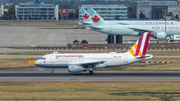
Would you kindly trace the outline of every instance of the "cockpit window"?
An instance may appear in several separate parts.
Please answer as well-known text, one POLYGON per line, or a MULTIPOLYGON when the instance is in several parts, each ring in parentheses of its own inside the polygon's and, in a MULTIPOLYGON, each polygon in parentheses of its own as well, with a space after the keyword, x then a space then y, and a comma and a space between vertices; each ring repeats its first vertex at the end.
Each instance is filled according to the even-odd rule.
POLYGON ((46 58, 45 57, 41 57, 40 60, 46 60, 46 58))

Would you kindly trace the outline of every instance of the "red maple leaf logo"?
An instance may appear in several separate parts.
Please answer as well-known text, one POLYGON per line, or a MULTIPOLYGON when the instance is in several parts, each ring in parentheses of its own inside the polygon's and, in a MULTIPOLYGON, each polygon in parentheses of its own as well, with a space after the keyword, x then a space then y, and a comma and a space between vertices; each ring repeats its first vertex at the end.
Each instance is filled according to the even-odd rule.
POLYGON ((83 15, 84 20, 85 19, 88 19, 89 15, 87 14, 83 15))
POLYGON ((100 18, 98 18, 95 14, 94 18, 92 17, 93 22, 99 22, 100 18))

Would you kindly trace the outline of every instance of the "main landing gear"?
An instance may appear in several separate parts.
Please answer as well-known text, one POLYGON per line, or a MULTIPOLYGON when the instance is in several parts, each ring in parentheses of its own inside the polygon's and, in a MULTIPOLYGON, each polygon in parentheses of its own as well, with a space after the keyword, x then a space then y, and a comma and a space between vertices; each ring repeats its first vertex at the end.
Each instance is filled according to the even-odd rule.
POLYGON ((92 69, 92 66, 89 66, 88 68, 90 76, 91 75, 95 74, 94 73, 92 69))
POLYGON ((52 75, 54 74, 54 68, 52 68, 51 76, 52 75))
POLYGON ((94 74, 93 70, 89 70, 89 74, 92 75, 94 74))

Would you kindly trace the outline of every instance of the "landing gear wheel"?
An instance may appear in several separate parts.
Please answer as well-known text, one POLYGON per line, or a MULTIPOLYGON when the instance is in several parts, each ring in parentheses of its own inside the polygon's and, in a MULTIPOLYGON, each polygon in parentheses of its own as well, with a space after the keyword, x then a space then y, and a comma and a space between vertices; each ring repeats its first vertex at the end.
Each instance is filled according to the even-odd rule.
POLYGON ((52 71, 51 74, 52 75, 55 73, 52 71))
POLYGON ((92 75, 95 73, 93 71, 89 71, 89 74, 92 75))
POLYGON ((54 74, 54 68, 52 68, 51 76, 52 75, 54 74))

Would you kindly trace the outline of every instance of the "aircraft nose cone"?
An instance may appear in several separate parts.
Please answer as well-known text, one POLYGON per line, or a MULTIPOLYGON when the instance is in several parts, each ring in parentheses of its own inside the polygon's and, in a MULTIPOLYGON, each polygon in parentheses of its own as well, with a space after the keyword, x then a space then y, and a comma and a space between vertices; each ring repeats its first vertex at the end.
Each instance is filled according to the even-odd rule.
POLYGON ((34 64, 37 66, 39 65, 39 61, 37 59, 34 64))

